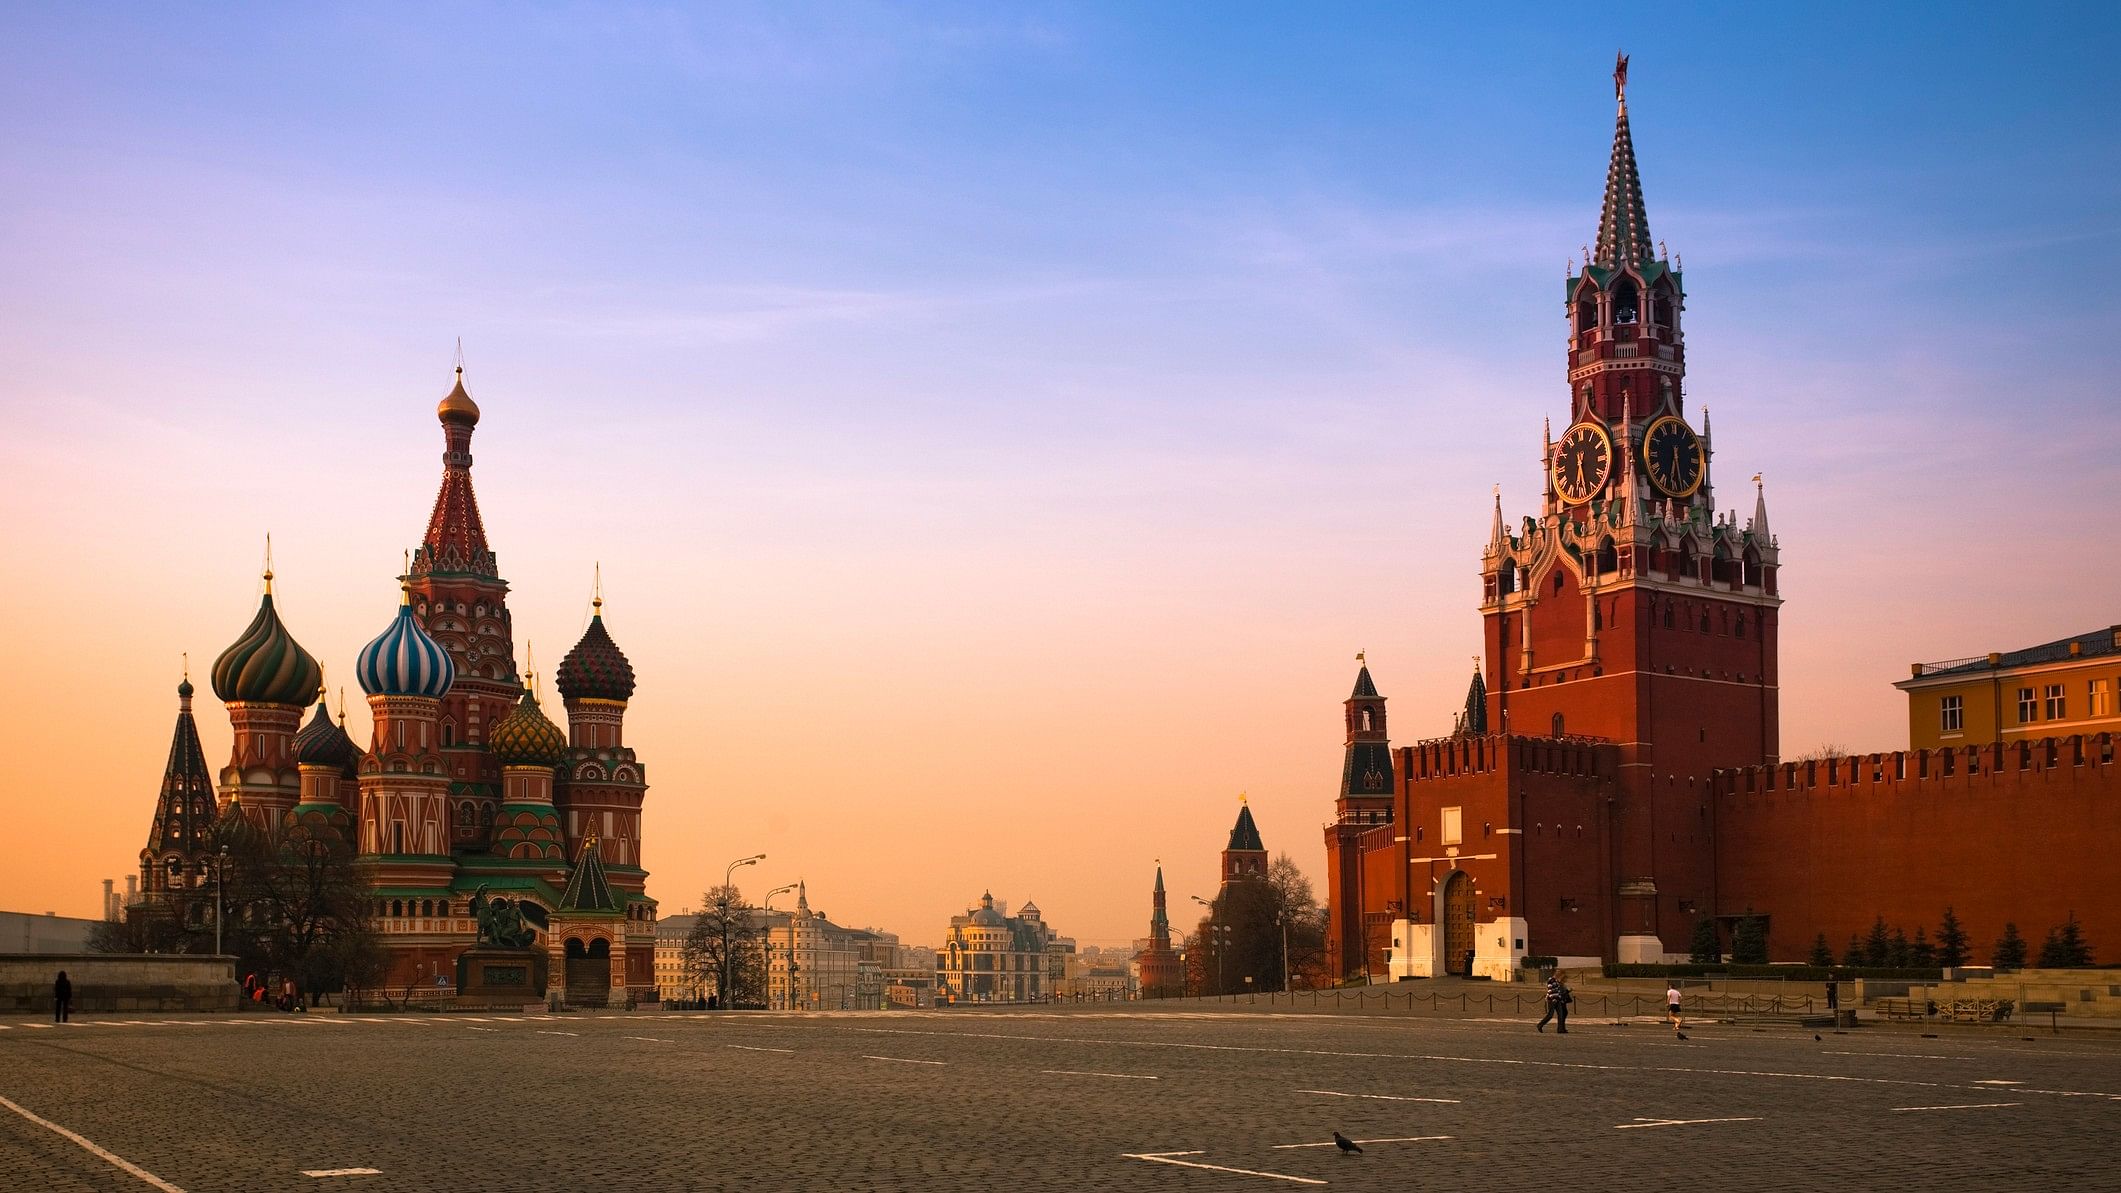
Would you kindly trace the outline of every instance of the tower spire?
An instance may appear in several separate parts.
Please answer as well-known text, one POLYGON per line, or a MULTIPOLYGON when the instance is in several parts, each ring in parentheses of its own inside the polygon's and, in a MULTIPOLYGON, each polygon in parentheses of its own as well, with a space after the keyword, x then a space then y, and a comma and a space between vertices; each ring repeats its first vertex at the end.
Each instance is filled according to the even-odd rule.
POLYGON ((498 579, 497 567, 486 537, 471 479, 472 456, 469 445, 481 413, 465 389, 460 341, 453 388, 436 407, 445 434, 444 473, 427 530, 415 558, 416 574, 453 573, 491 580, 498 579))
POLYGON ((1616 126, 1609 164, 1597 243, 1591 262, 1607 269, 1650 263, 1654 242, 1650 235, 1643 193, 1633 146, 1625 97, 1628 59, 1624 53, 1617 56, 1614 76, 1617 108, 1616 126))

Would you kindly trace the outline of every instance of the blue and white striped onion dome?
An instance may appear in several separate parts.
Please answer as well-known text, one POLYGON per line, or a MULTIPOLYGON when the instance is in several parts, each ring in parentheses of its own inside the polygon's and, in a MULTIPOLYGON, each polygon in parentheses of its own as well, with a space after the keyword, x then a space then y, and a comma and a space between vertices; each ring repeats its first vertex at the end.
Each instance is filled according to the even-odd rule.
POLYGON ((402 604, 392 625, 360 652, 355 665, 357 680, 368 695, 414 696, 438 699, 447 694, 456 674, 449 653, 418 624, 408 603, 402 604))

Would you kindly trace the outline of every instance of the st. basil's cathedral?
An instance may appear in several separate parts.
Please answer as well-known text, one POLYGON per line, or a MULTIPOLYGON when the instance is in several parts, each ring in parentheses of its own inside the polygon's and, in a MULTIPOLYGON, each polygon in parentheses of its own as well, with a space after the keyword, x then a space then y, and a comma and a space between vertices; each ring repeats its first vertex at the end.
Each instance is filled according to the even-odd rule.
POLYGON ((437 407, 445 444, 441 485, 424 538, 398 582, 399 605, 381 633, 358 654, 354 672, 371 708, 374 736, 363 751, 326 707, 320 666, 288 630, 275 606, 268 563, 261 602, 250 624, 213 664, 210 684, 229 714, 234 739, 229 763, 210 781, 193 716, 191 682, 181 683, 174 739, 148 843, 140 855, 140 900, 203 916, 219 843, 231 832, 335 834, 354 849, 388 958, 387 987, 444 986, 477 932, 473 899, 510 899, 543 929, 534 943, 548 956, 549 989, 580 1005, 653 999, 654 902, 646 896, 640 844, 645 772, 623 738, 624 716, 636 685, 632 667, 604 625, 600 592, 589 625, 553 676, 567 715, 564 733, 540 708, 535 677, 518 674, 507 594, 473 494, 470 442, 480 416, 458 369, 455 386, 437 407))

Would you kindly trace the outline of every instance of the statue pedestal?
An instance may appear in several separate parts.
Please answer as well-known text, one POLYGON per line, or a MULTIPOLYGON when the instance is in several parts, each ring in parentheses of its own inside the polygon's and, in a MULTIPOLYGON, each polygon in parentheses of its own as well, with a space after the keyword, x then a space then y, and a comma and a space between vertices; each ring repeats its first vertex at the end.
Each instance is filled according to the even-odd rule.
POLYGON ((461 954, 457 962, 457 1004, 517 1005, 544 1001, 547 983, 547 959, 543 951, 535 948, 508 948, 481 944, 461 954))

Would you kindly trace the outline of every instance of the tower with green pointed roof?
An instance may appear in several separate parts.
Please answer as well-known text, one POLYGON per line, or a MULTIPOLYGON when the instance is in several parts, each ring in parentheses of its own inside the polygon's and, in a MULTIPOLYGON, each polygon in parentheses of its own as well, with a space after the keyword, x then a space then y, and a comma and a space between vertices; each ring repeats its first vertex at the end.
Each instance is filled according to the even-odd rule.
POLYGON ((1267 872, 1268 854, 1249 807, 1248 797, 1241 795, 1239 812, 1222 855, 1222 885, 1225 890, 1235 881, 1264 881, 1267 872))
POLYGON ((1341 914, 1360 902, 1363 877, 1363 836, 1393 823, 1396 798, 1395 773, 1386 719, 1386 701, 1377 688, 1362 651, 1357 653, 1358 671, 1350 696, 1344 703, 1344 759, 1333 821, 1324 827, 1327 861, 1328 915, 1326 961, 1337 980, 1363 973, 1364 947, 1361 918, 1341 914))
POLYGON ((1159 859, 1156 868, 1152 896, 1152 909, 1147 946, 1137 956, 1141 994, 1146 998, 1182 997, 1185 993, 1183 963, 1172 945, 1164 878, 1159 859))
POLYGON ((212 776, 205 762, 192 709, 193 686, 187 677, 177 686, 178 710, 148 840, 139 855, 140 878, 139 897, 143 903, 175 905, 203 898, 210 904, 212 860, 217 849, 214 833, 218 810, 212 776))

